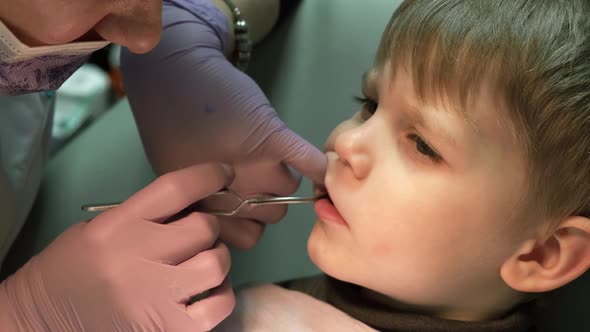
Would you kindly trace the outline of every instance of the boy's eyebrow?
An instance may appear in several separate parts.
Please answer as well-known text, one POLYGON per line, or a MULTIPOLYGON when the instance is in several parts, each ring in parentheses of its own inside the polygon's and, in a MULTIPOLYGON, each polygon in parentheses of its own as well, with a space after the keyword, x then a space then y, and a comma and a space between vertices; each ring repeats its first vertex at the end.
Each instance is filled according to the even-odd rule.
MULTIPOLYGON (((442 141, 454 147, 457 147, 457 141, 454 135, 452 135, 449 129, 442 125, 432 116, 427 113, 438 113, 440 112, 448 114, 455 112, 455 111, 447 109, 441 109, 434 111, 427 111, 425 106, 416 106, 406 100, 400 100, 399 102, 403 105, 402 109, 405 116, 418 126, 424 128, 441 138, 442 141)), ((367 78, 367 84, 373 83, 375 82, 369 82, 370 78, 367 78)), ((409 97, 406 96, 404 99, 409 97)))
MULTIPOLYGON (((449 130, 442 126, 437 124, 437 121, 433 121, 432 117, 425 116, 425 110, 421 107, 414 106, 406 101, 404 103, 406 111, 404 113, 411 121, 421 127, 425 128, 440 137, 442 141, 454 147, 457 147, 457 142, 454 136, 449 131, 449 130)), ((378 82, 380 78, 375 68, 373 68, 366 71, 362 74, 362 92, 369 97, 378 98, 378 93, 375 97, 371 94, 371 90, 378 90, 377 86, 382 82, 378 82)), ((440 110, 437 112, 454 112, 451 110, 440 110)))
POLYGON ((372 96, 371 93, 371 89, 375 89, 375 78, 370 75, 374 75, 374 69, 369 69, 362 74, 362 85, 361 89, 362 93, 368 96, 376 98, 378 96, 372 96))
MULTIPOLYGON (((419 126, 425 128, 440 137, 443 141, 452 146, 457 147, 457 142, 455 138, 445 126, 440 125, 438 121, 434 121, 432 117, 427 116, 426 111, 421 108, 410 105, 408 103, 404 103, 409 110, 404 113, 415 123, 419 126)), ((437 112, 443 112, 447 113, 451 111, 440 110, 437 112)))

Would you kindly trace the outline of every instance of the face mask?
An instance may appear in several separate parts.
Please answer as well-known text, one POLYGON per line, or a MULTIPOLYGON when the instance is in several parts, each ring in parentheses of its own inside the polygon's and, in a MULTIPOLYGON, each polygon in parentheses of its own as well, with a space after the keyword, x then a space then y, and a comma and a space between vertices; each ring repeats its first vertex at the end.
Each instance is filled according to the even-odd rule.
POLYGON ((81 42, 50 46, 30 47, 24 44, 0 21, 0 95, 15 95, 32 92, 51 90, 55 90, 76 70, 83 64, 91 53, 110 44, 106 41, 94 42, 81 42))

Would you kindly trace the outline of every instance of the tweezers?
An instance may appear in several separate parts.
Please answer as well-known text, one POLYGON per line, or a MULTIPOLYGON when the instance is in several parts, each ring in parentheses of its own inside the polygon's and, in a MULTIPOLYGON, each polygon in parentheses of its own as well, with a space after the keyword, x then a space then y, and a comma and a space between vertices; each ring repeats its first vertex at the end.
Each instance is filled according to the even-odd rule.
MULTIPOLYGON (((254 206, 285 204, 289 204, 312 203, 322 198, 328 197, 326 193, 313 196, 302 197, 292 196, 275 196, 267 197, 243 198, 236 192, 228 188, 225 188, 207 197, 211 197, 225 195, 233 196, 237 203, 233 209, 224 211, 222 210, 212 210, 200 209, 197 211, 218 216, 232 216, 238 213, 245 205, 254 206)), ((107 204, 88 204, 81 207, 82 210, 92 212, 100 212, 108 210, 117 206, 122 203, 109 203, 107 204)))

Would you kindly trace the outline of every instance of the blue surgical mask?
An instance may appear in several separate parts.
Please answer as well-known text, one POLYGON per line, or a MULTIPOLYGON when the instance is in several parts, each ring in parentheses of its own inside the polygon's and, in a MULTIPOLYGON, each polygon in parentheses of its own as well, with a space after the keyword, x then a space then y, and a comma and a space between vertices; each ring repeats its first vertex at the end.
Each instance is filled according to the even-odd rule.
POLYGON ((30 47, 24 44, 0 21, 0 95, 15 95, 32 92, 51 90, 56 90, 75 71, 83 64, 91 53, 110 44, 106 41, 96 42, 80 42, 61 45, 30 47))

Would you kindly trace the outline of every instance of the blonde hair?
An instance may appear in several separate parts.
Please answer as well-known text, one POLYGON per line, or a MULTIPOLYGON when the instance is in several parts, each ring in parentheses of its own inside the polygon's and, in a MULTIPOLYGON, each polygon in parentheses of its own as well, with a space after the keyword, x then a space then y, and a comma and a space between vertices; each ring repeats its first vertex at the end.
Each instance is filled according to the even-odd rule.
POLYGON ((529 188, 525 206, 528 213, 544 219, 558 220, 571 215, 590 217, 590 1, 584 0, 431 0, 407 0, 400 5, 384 31, 375 63, 376 68, 385 68, 386 64, 394 71, 401 66, 406 66, 413 78, 417 95, 422 99, 444 96, 451 99, 464 110, 467 101, 485 81, 491 84, 508 110, 506 115, 525 152, 529 171, 529 188))

